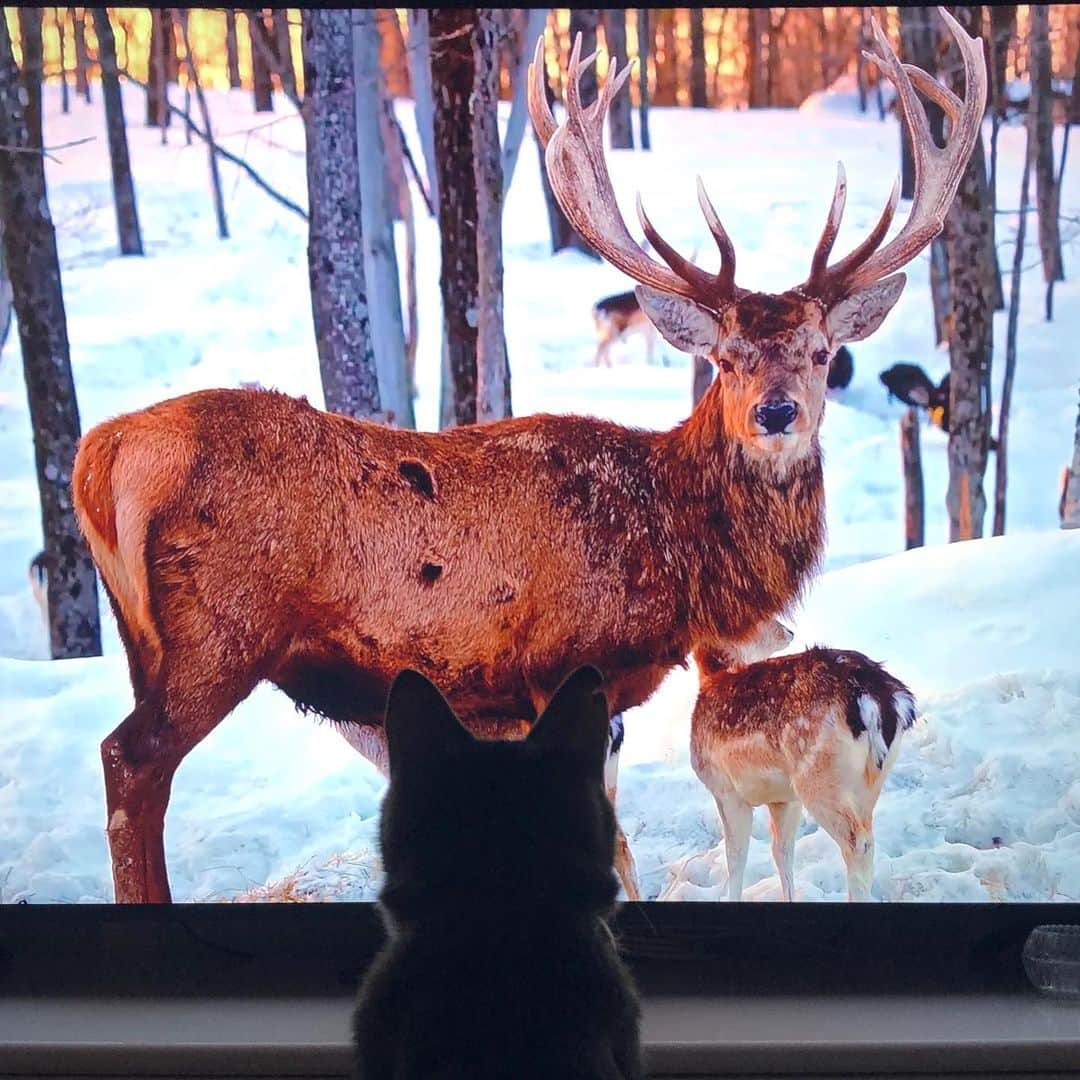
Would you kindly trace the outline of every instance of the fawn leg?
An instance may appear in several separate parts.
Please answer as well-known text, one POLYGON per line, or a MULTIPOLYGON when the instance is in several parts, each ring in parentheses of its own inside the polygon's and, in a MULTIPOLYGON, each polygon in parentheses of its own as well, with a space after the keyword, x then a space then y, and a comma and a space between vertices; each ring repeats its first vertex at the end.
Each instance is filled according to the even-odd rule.
POLYGON ((793 867, 795 835, 801 819, 802 807, 798 802, 769 803, 773 856, 780 880, 783 900, 790 902, 794 899, 793 867))
POLYGON ((729 876, 728 891, 728 901, 738 901, 742 899, 743 884, 753 818, 753 808, 731 789, 724 788, 714 794, 723 826, 726 858, 729 876))

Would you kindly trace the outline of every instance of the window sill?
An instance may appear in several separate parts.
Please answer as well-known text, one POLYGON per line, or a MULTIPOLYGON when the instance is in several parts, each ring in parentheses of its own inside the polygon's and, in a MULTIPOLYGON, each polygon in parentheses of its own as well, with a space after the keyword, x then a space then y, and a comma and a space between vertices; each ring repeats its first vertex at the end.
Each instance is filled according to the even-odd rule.
MULTIPOLYGON (((673 996, 646 998, 643 1036, 652 1077, 673 1077, 839 1073, 1024 1073, 1080 1071, 1080 1007, 1055 1004, 1031 994, 971 996, 758 997, 754 998, 673 996)), ((351 997, 314 999, 0 999, 0 1076, 70 1076, 335 1077, 348 1075, 351 997)))

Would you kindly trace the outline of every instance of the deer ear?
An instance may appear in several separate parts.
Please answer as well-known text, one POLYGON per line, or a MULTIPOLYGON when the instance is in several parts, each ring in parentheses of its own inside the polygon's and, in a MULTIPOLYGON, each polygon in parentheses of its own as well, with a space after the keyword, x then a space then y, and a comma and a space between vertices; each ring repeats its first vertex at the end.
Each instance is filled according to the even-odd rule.
POLYGON ((385 722, 391 778, 400 775, 401 771, 426 762, 436 761, 473 743, 473 737, 461 724, 449 704, 434 684, 418 672, 406 668, 395 678, 389 693, 385 722))
POLYGON ((716 315, 693 300, 656 290, 639 284, 635 289, 635 294, 643 311, 665 340, 681 351, 696 355, 711 355, 717 346, 719 335, 719 325, 716 315))
POLYGON ((606 760, 610 719, 607 701, 602 689, 602 676, 598 670, 589 665, 578 669, 560 685, 530 732, 527 742, 544 752, 571 754, 581 762, 589 776, 602 779, 606 760))
POLYGON ((882 280, 845 298, 830 310, 827 319, 827 330, 830 344, 835 348, 845 343, 864 339, 876 331, 897 301, 906 283, 906 274, 898 273, 882 280))

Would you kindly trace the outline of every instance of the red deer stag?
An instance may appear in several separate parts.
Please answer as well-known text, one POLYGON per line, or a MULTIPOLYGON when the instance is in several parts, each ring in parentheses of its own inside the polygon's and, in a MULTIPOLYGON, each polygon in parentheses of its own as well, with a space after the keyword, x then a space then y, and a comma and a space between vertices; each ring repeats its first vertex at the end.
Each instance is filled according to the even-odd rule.
POLYGON ((542 140, 553 191, 573 225, 616 266, 638 281, 641 304, 664 336, 680 350, 711 355, 721 375, 685 422, 667 433, 631 429, 590 417, 539 415, 427 434, 348 419, 275 392, 220 388, 189 394, 104 422, 82 440, 72 477, 76 510, 119 623, 134 689, 135 709, 102 743, 109 841, 117 901, 169 901, 162 831, 172 779, 182 760, 263 679, 338 723, 349 742, 385 771, 383 716, 388 688, 399 669, 413 667, 434 680, 470 729, 483 735, 522 734, 569 671, 589 663, 601 669, 612 713, 640 705, 695 646, 740 638, 793 603, 818 563, 823 549, 823 486, 819 434, 829 357, 844 343, 872 334, 898 298, 905 278, 896 272, 937 235, 978 132, 987 86, 981 45, 945 14, 964 56, 968 99, 963 102, 928 76, 903 67, 878 29, 879 63, 899 87, 915 152, 918 191, 907 224, 881 251, 897 194, 868 238, 834 266, 827 265, 845 199, 842 172, 807 281, 777 296, 737 288, 733 247, 702 190, 700 202, 724 259, 715 277, 680 258, 641 215, 648 235, 671 269, 653 261, 634 243, 616 209, 600 142, 604 113, 627 73, 611 73, 598 102, 584 109, 578 91, 579 43, 571 56, 565 125, 557 127, 542 93, 541 52, 529 78, 530 112, 542 140), (951 115, 949 147, 936 148, 911 82, 951 115))

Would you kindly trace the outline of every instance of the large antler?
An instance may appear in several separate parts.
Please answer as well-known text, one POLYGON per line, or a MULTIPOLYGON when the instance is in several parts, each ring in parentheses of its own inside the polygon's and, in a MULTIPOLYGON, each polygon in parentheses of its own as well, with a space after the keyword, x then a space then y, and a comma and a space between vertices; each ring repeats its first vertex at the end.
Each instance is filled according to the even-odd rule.
POLYGON ((669 267, 662 266, 645 254, 631 236, 617 206, 601 143, 603 123, 611 101, 627 80, 632 69, 629 62, 619 73, 614 57, 610 63, 610 70, 596 101, 586 108, 581 103, 579 76, 595 59, 595 53, 580 61, 581 35, 577 35, 570 58, 565 96, 567 118, 558 126, 546 98, 543 35, 539 38, 529 71, 528 102, 532 122, 545 148, 545 165, 553 193, 571 225, 607 260, 639 283, 696 300, 717 311, 746 292, 734 285, 735 255, 733 246, 698 178, 698 201, 722 256, 719 274, 707 273, 674 250, 659 234, 645 214, 639 195, 636 208, 646 236, 669 267))
POLYGON ((898 178, 878 223, 864 241, 832 267, 825 265, 840 227, 846 196, 846 177, 840 164, 833 199, 824 229, 813 256, 810 276, 799 289, 829 304, 870 285, 906 264, 939 234, 979 134, 987 96, 987 77, 981 40, 969 36, 950 13, 940 6, 938 10, 959 46, 965 73, 965 101, 961 101, 955 94, 918 67, 900 62, 875 18, 872 22, 873 34, 882 54, 865 52, 894 82, 912 149, 915 169, 915 189, 910 215, 898 235, 878 251, 895 213, 899 195, 898 178), (926 113, 911 84, 943 109, 952 127, 945 148, 936 147, 930 132, 926 113))

